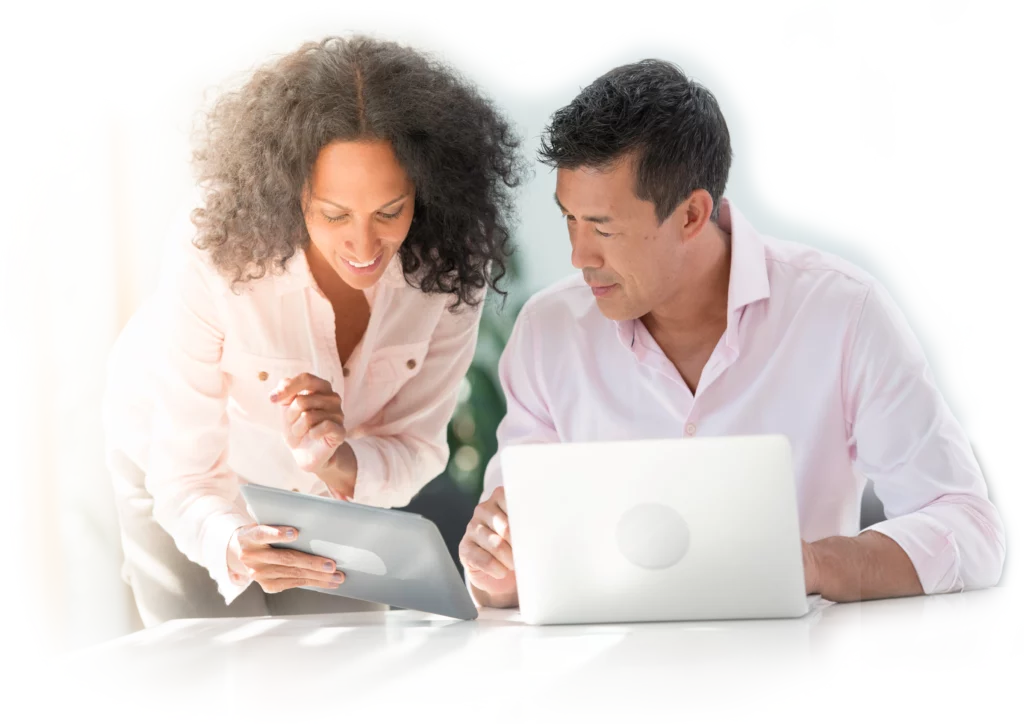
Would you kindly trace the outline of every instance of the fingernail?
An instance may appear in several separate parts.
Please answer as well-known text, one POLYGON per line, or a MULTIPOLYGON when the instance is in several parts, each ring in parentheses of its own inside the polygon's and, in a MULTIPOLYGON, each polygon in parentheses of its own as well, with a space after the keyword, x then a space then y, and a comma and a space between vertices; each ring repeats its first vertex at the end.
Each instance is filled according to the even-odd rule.
POLYGON ((290 539, 295 537, 295 535, 296 535, 294 530, 288 529, 285 533, 285 537, 290 539))
POLYGON ((344 576, 340 573, 336 573, 332 575, 331 580, 336 583, 340 583, 344 580, 344 576))
POLYGON ((329 572, 334 570, 334 564, 330 562, 324 562, 323 565, 324 570, 329 572))

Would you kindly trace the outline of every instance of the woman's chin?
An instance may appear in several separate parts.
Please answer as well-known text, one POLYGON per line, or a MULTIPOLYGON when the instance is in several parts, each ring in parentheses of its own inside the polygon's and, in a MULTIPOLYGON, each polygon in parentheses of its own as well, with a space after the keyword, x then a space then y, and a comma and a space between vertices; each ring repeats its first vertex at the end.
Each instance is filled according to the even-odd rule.
POLYGON ((391 256, 384 251, 378 259, 369 265, 360 267, 350 264, 346 259, 338 259, 334 265, 336 272, 347 285, 355 289, 364 290, 374 285, 381 277, 391 256))

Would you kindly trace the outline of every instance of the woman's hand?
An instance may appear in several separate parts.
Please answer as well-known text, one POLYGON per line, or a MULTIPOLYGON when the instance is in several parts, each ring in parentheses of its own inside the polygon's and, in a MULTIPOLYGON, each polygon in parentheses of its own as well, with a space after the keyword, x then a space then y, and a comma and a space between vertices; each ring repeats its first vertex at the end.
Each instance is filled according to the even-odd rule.
POLYGON ((232 580, 239 582, 245 575, 257 582, 266 593, 275 593, 291 588, 306 586, 335 589, 344 581, 344 573, 337 571, 333 560, 316 556, 293 550, 272 548, 269 544, 293 541, 298 537, 295 528, 250 524, 236 529, 229 542, 227 557, 232 580))
POLYGON ((326 483, 332 495, 337 498, 348 499, 352 497, 355 483, 354 457, 349 446, 345 444, 346 434, 340 396, 334 391, 329 382, 309 373, 303 373, 295 377, 283 379, 271 393, 270 402, 284 406, 286 441, 301 469, 315 474, 326 483))

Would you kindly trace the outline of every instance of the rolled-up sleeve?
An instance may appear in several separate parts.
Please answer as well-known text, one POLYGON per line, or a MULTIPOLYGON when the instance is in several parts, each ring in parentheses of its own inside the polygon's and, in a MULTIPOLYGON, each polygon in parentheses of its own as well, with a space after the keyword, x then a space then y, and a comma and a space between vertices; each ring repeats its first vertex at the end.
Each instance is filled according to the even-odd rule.
POLYGON ((430 338, 428 350, 419 373, 403 385, 384 409, 381 417, 366 436, 348 440, 356 458, 357 474, 353 498, 357 502, 383 507, 401 507, 407 504, 418 491, 445 469, 449 458, 447 428, 456 406, 459 386, 466 374, 474 356, 483 306, 483 293, 474 307, 464 306, 454 312, 445 308, 430 338))
POLYGON ((873 482, 888 519, 868 528, 884 534, 901 546, 913 563, 925 593, 938 593, 991 586, 999 581, 1005 556, 1005 536, 1000 516, 988 496, 986 484, 969 441, 939 391, 920 345, 893 299, 875 283, 866 290, 851 334, 844 364, 844 398, 851 451, 856 468, 873 482))
POLYGON ((254 521, 238 503, 238 478, 228 466, 228 380, 220 365, 224 338, 212 276, 217 273, 203 261, 198 251, 189 245, 179 253, 172 254, 157 297, 157 333, 150 336, 162 347, 157 358, 152 432, 145 484, 154 501, 153 516, 189 559, 207 569, 228 604, 249 586, 250 581, 232 582, 227 567, 227 546, 234 529, 254 521))
POLYGON ((508 447, 524 444, 557 442, 559 437, 547 405, 535 328, 530 319, 528 304, 518 318, 499 363, 499 378, 506 401, 507 411, 497 430, 498 452, 489 462, 485 474, 482 500, 487 499, 495 489, 504 484, 500 463, 501 452, 508 447))

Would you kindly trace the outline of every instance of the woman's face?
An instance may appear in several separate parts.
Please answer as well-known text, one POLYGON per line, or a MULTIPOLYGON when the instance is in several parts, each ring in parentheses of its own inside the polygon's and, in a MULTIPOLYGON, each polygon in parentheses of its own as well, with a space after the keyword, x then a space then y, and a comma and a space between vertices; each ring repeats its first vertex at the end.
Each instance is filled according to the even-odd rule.
POLYGON ((415 188, 395 156, 390 144, 385 141, 335 141, 322 149, 315 163, 309 182, 305 220, 311 243, 311 267, 322 269, 326 263, 349 287, 361 290, 372 286, 379 278, 407 236, 412 222, 415 188))

